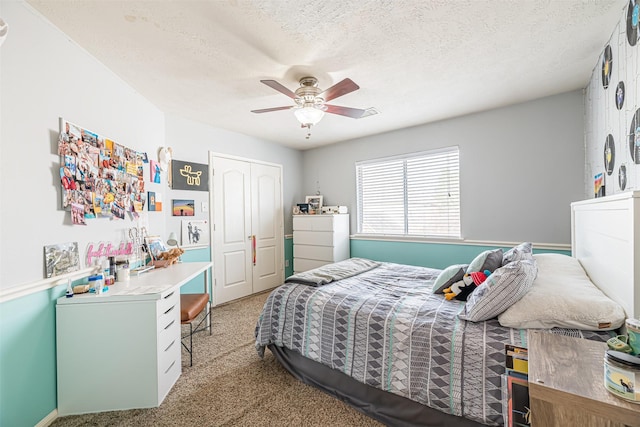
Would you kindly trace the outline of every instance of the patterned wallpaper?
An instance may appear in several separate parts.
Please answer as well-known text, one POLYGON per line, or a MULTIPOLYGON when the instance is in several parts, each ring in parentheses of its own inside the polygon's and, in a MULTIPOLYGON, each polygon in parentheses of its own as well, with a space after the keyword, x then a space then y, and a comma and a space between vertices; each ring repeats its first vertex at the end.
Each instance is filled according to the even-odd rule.
POLYGON ((609 195, 640 188, 640 86, 639 79, 640 43, 639 38, 640 0, 631 0, 624 9, 610 39, 601 52, 599 63, 595 66, 585 95, 586 165, 586 194, 594 196, 609 195))

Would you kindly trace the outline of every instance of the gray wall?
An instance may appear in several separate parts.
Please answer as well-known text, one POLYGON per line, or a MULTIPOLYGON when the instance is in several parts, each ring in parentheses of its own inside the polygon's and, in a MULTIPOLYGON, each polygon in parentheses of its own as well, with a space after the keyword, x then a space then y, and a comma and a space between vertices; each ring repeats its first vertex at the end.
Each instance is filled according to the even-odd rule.
MULTIPOLYGON (((573 91, 520 104, 420 126, 405 129, 305 151, 303 155, 304 173, 304 189, 308 195, 321 191, 325 205, 347 205, 351 214, 351 232, 356 233, 356 198, 355 161, 458 145, 460 150, 462 236, 467 240, 518 242, 524 241, 570 244, 570 203, 584 198, 584 139, 583 134, 584 112, 582 91, 573 91)), ((374 115, 364 120, 376 120, 374 115)))

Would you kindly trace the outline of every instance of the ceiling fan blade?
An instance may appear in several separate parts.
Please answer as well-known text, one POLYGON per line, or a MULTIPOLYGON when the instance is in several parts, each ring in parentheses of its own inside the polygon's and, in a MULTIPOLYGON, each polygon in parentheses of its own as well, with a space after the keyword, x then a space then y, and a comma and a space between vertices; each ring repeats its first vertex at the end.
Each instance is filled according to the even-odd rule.
POLYGON ((281 107, 276 107, 264 109, 255 110, 251 110, 251 112, 256 113, 262 113, 275 111, 286 110, 293 108, 293 106, 285 106, 281 107))
POLYGON ((325 111, 329 113, 345 116, 357 119, 361 118, 366 112, 366 110, 347 107, 331 105, 324 104, 327 109, 325 111))
POLYGON ((278 82, 274 80, 260 80, 262 83, 276 90, 293 99, 295 99, 296 98, 296 94, 278 82))
POLYGON ((350 79, 347 78, 329 88, 319 95, 321 97, 326 101, 329 101, 359 89, 360 87, 350 79))

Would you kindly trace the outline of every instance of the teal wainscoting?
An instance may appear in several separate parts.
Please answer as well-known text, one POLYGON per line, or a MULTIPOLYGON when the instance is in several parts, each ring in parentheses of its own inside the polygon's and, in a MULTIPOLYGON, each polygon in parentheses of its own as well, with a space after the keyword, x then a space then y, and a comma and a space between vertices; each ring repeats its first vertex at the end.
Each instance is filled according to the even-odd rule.
MULTIPOLYGON (((186 250, 185 252, 181 257, 182 262, 210 262, 211 258, 210 247, 186 250)), ((204 289, 203 284, 203 278, 204 272, 181 287, 181 293, 202 293, 204 289)), ((209 283, 207 285, 209 290, 211 290, 212 271, 209 269, 208 278, 209 283)))
MULTIPOLYGON (((56 376, 56 336, 55 305, 58 298, 65 295, 66 285, 61 285, 50 289, 0 303, 0 426, 25 427, 33 427, 57 408, 56 376)), ((78 359, 69 363, 98 363, 93 359, 96 355, 78 355, 78 359)))
POLYGON ((285 269, 285 276, 284 274, 285 279, 293 274, 293 236, 286 236, 284 240, 284 247, 285 269))
MULTIPOLYGON (((365 258, 374 260, 443 269, 452 264, 462 264, 469 263, 477 255, 483 251, 492 249, 501 248, 508 250, 511 246, 506 247, 500 246, 485 246, 466 244, 456 244, 417 242, 409 242, 350 239, 351 256, 365 258)), ((570 250, 537 249, 534 244, 534 253, 550 252, 570 255, 570 250)))

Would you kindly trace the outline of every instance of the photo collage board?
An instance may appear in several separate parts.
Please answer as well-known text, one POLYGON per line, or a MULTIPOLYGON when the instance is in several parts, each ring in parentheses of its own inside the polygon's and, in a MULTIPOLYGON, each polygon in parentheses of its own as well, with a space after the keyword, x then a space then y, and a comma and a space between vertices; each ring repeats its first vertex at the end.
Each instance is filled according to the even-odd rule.
POLYGON ((62 203, 63 209, 72 211, 72 223, 86 225, 85 220, 90 218, 105 217, 123 219, 128 211, 134 218, 144 209, 145 201, 143 170, 143 164, 149 162, 146 153, 139 152, 67 121, 60 119, 61 130, 58 145, 58 153, 60 157, 60 175, 62 190, 62 203))

